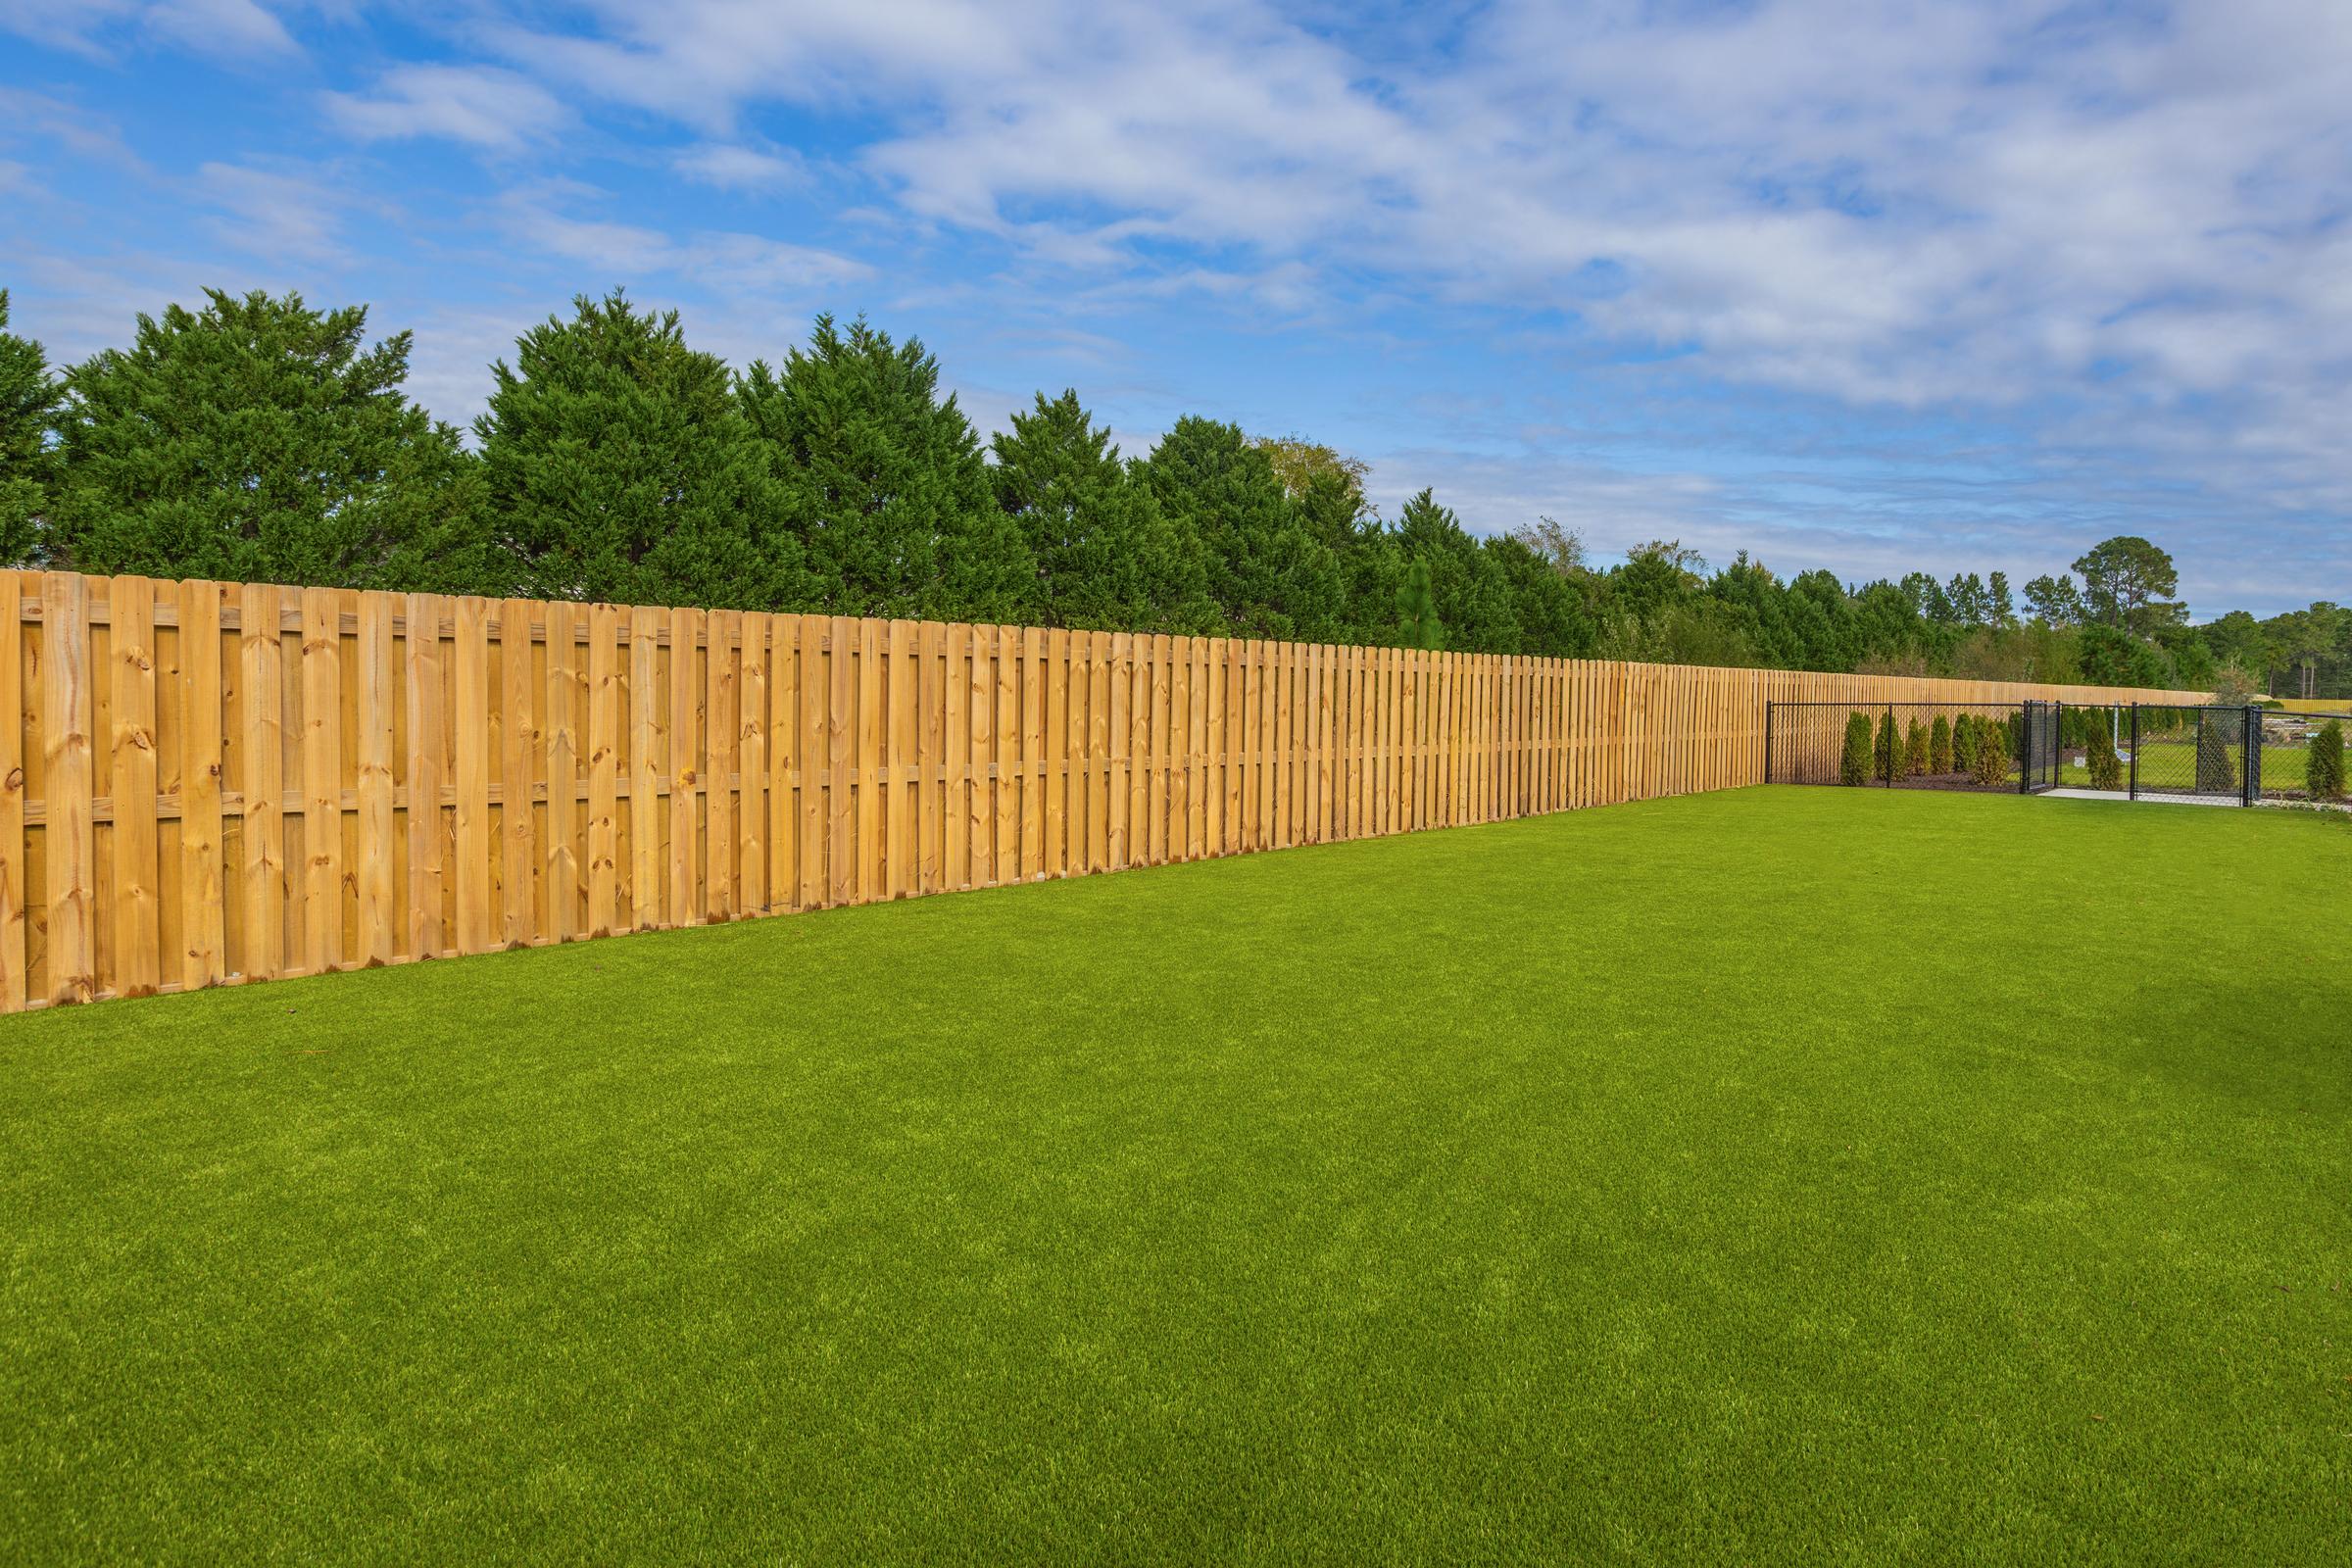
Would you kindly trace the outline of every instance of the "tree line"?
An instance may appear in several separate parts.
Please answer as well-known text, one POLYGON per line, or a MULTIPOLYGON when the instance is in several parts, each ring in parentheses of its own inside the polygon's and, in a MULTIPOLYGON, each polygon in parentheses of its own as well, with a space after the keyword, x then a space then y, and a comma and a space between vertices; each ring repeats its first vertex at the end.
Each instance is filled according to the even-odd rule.
POLYGON ((2352 689, 2352 616, 2330 605, 2262 621, 2242 612, 2188 626, 2169 556, 2145 539, 2115 538, 2015 592, 2001 571, 1847 584, 1824 569, 1782 578, 1745 555, 1717 569, 1675 540, 1649 542, 1604 569, 1591 563, 1580 534, 1547 518, 1481 537, 1425 488, 1388 518, 1367 500, 1364 466, 1324 445, 1188 415, 1141 458, 1124 457, 1073 392, 1042 394, 984 444, 919 341, 819 316, 808 342, 740 369, 689 344, 677 314, 642 310, 617 291, 533 325, 490 370, 493 388, 469 440, 406 396, 411 333, 368 341, 365 306, 316 310, 299 297, 209 291, 202 306, 138 317, 131 344, 54 370, 37 342, 9 330, 7 294, 0 290, 0 561, 112 573, 1273 638, 1837 671, 1874 670, 2205 688, 2232 665, 2254 682, 2321 696, 2352 689))

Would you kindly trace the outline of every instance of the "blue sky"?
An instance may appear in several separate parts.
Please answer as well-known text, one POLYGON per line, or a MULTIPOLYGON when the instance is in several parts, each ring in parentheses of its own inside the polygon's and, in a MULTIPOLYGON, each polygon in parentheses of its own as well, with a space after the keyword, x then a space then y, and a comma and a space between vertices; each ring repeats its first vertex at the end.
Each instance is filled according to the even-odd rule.
POLYGON ((1601 558, 1656 535, 1857 580, 1906 569, 2053 571, 2109 533, 2141 532, 2174 551, 2197 614, 2352 598, 2352 8, 2333 0, 2141 5, 1877 0, 1437 7, 702 0, 374 6, 360 0, 0 0, 0 272, 21 329, 68 361, 127 338, 133 317, 211 284, 368 303, 374 328, 416 332, 414 393, 445 418, 469 420, 518 329, 609 285, 682 312, 693 340, 737 362, 781 355, 822 309, 923 337, 984 433, 1037 390, 1074 386, 1135 454, 1184 412, 1328 441, 1366 460, 1385 510, 1426 484, 1483 532, 1549 515, 1581 528, 1601 558))

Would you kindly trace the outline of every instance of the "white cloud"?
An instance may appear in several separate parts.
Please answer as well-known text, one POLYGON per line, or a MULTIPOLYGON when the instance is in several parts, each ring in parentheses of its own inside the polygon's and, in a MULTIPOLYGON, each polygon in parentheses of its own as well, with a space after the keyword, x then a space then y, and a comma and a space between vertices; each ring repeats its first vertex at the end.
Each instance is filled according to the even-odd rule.
POLYGON ((486 66, 405 66, 385 73, 370 94, 330 92, 323 95, 328 115, 343 130, 367 140, 438 136, 495 150, 514 150, 563 126, 569 115, 546 88, 513 72, 486 66))
POLYGON ((289 258, 312 263, 336 260, 343 253, 338 238, 341 212, 347 200, 331 187, 309 175, 212 162, 199 166, 196 184, 204 202, 220 213, 209 224, 215 235, 241 252, 264 258, 289 258))
POLYGON ((781 154, 746 145, 725 143, 701 143, 677 153, 672 166, 688 178, 722 190, 748 192, 771 191, 799 187, 808 181, 806 167, 797 154, 781 154))
POLYGON ((660 229, 625 222, 572 216, 564 205, 596 197, 600 193, 574 184, 553 182, 510 190, 501 203, 498 221, 512 238, 543 254, 571 263, 590 273, 581 286, 591 292, 655 276, 673 276, 726 299, 748 304, 793 304, 819 299, 838 286, 872 274, 867 264, 833 252, 757 234, 701 230, 681 240, 660 229))
POLYGON ((299 54, 299 47, 272 10, 252 0, 0 0, 0 26, 44 45, 93 57, 106 57, 126 37, 163 42, 227 61, 265 60, 299 54))

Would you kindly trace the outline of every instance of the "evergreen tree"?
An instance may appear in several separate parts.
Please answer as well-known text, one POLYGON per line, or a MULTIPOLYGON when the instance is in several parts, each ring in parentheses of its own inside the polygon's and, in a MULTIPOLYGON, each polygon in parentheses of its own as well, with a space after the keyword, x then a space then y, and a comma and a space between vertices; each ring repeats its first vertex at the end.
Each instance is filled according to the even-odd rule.
POLYGON ((2234 793, 2239 781, 2231 753, 2243 729, 2242 720, 2235 710, 2210 709, 2199 713, 2194 746, 2196 786, 2199 793, 2221 795, 2234 793))
POLYGON ((1923 776, 1929 771, 1930 756, 1930 733, 1914 715, 1908 722, 1906 737, 1906 771, 1911 777, 1923 776))
POLYGON ((1840 783, 1849 786, 1859 786, 1869 783, 1872 777, 1873 745, 1871 720, 1866 713, 1855 711, 1849 714, 1840 759, 1840 783))
POLYGON ((2005 723, 1980 720, 1972 726, 1976 748, 1975 760, 1975 780, 1981 785, 1991 786, 2005 783, 2009 760, 2008 728, 2005 723))
POLYGON ((1548 561, 1515 535, 1489 537, 1481 547, 1501 578, 1509 620, 1517 631, 1516 646, 1505 651, 1540 657, 1580 657, 1592 649, 1594 633, 1579 584, 1556 569, 1548 561))
POLYGON ((2122 761, 2109 729, 2103 724, 2093 723, 2085 738, 2085 761, 2089 788, 2102 791, 2116 791, 2124 788, 2122 761))
POLYGON ((1405 648, 1434 651, 1444 648, 1444 632, 1437 612, 1431 571, 1427 562, 1415 559, 1405 564, 1397 595, 1397 642, 1405 648))
POLYGON ((40 549, 39 530, 48 510, 53 465, 46 443, 59 396, 40 343, 7 332, 10 311, 9 292, 0 288, 0 565, 31 564, 40 549))
POLYGON ((1148 486, 1123 464, 1105 429, 1092 424, 1074 390, 1051 402, 1038 393, 1032 413, 1012 416, 1012 430, 993 438, 996 463, 988 471, 998 502, 1018 526, 1038 578, 1031 602, 1048 623, 1081 628, 1187 632, 1209 631, 1217 622, 1199 541, 1167 523, 1148 486))
POLYGON ((1882 715, 1877 729, 1873 758, 1877 777, 1890 782, 1903 772, 1904 744, 1899 734, 1892 710, 1887 709, 1882 715))
POLYGON ((1937 775, 1949 774, 1954 770, 1953 758, 1954 748, 1952 728, 1943 714, 1938 713, 1935 717, 1930 729, 1929 744, 1929 772, 1937 775))
POLYGON ((996 502, 976 434, 952 396, 938 396, 938 364, 917 338, 899 345, 860 318, 842 331, 831 316, 819 316, 808 350, 792 349, 780 372, 756 362, 742 385, 742 407, 777 459, 789 524, 805 541, 807 564, 815 575, 814 602, 833 613, 1005 622, 1033 617, 1040 610, 1038 569, 1022 542, 1020 528, 996 502))
POLYGON ((1429 566, 1438 617, 1451 649, 1478 653, 1512 653, 1520 651, 1522 629, 1514 614, 1512 585, 1499 559, 1462 528, 1453 512, 1436 503, 1431 491, 1425 489, 1406 503, 1399 514, 1396 533, 1398 547, 1406 558, 1429 566))
POLYGON ((617 289, 602 300, 579 295, 570 320, 552 317, 517 339, 514 364, 494 364, 495 389, 476 426, 494 522, 525 593, 550 599, 765 610, 796 608, 807 599, 793 540, 775 527, 781 497, 771 466, 735 408, 730 375, 722 360, 688 347, 676 312, 638 311, 617 289))
POLYGON ((2306 761, 2306 782, 2310 798, 2316 801, 2331 802, 2341 800, 2345 793, 2345 769, 2343 729, 2340 720, 2330 719, 2322 726, 2309 744, 2306 761))
POLYGON ((1266 455, 1233 425, 1188 416, 1180 419, 1138 470, 1171 523, 1200 542, 1205 556, 1210 593, 1234 635, 1331 641, 1343 628, 1342 577, 1335 554, 1312 536, 1266 455))
POLYGON ((406 331, 366 347, 364 306, 315 312, 298 295, 235 297, 210 289, 201 313, 170 306, 160 319, 141 315, 131 349, 102 352, 67 373, 48 554, 82 570, 369 588, 470 588, 496 574, 482 531, 482 478, 455 432, 402 394, 412 338, 406 331))

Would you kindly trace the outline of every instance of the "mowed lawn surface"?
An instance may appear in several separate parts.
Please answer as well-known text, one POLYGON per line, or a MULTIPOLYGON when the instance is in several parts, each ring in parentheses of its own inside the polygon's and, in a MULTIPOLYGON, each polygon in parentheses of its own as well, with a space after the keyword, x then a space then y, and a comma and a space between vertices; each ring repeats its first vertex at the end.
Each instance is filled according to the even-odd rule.
POLYGON ((2343 1562, 2352 1516, 2352 827, 2315 815, 1883 791, 1783 788, 0 1021, 0 1561, 1268 1561, 2343 1562))

